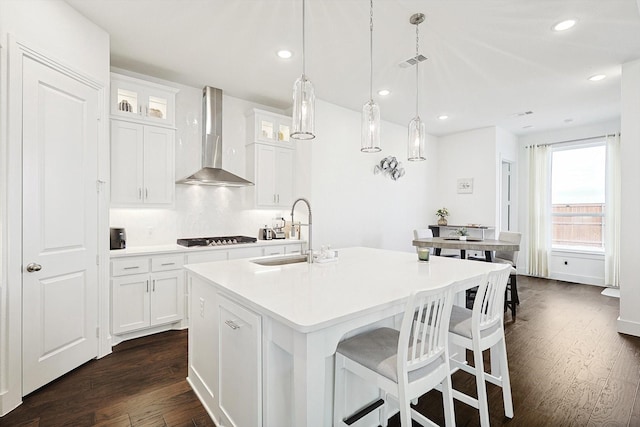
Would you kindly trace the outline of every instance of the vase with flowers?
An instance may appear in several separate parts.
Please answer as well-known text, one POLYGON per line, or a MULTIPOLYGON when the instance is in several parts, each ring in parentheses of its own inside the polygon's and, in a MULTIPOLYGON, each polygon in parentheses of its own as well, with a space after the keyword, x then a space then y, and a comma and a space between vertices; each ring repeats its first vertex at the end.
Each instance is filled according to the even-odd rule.
POLYGON ((436 211, 436 215, 438 216, 438 225, 442 226, 446 226, 447 224, 447 219, 446 219, 449 214, 448 209, 444 207, 442 208, 441 208, 436 211))

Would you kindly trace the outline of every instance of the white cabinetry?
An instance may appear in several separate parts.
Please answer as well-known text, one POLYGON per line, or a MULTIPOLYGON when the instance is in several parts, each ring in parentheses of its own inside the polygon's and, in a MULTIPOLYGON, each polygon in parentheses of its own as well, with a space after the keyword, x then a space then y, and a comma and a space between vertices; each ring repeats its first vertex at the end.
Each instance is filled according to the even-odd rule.
POLYGON ((111 205, 116 206, 165 205, 173 203, 175 186, 174 147, 175 130, 171 129, 118 120, 111 120, 111 205))
POLYGON ((294 150, 290 148, 285 148, 262 144, 250 144, 247 148, 248 170, 250 175, 250 179, 255 183, 255 205, 258 207, 290 207, 293 201, 294 157, 294 150))
POLYGON ((174 255, 164 256, 125 258, 112 261, 112 334, 118 335, 178 322, 184 318, 184 274, 182 270, 183 260, 183 254, 174 255))
POLYGON ((253 137, 251 142, 256 142, 275 143, 282 146, 291 145, 290 135, 291 117, 289 117, 257 109, 253 109, 249 112, 248 119, 248 130, 247 134, 253 137))
POLYGON ((115 73, 111 73, 111 115, 134 121, 144 122, 156 125, 175 127, 175 97, 178 89, 115 73))
POLYGON ((255 183, 255 206, 269 208, 290 207, 293 200, 295 151, 293 142, 289 140, 291 118, 262 110, 252 109, 248 118, 248 131, 249 139, 247 147, 247 170, 251 180, 255 183))
POLYGON ((218 366, 219 386, 219 403, 223 416, 222 425, 230 425, 238 427, 247 426, 262 426, 262 355, 261 342, 262 338, 261 317, 245 308, 218 294, 218 302, 217 307, 219 323, 219 362, 218 366))

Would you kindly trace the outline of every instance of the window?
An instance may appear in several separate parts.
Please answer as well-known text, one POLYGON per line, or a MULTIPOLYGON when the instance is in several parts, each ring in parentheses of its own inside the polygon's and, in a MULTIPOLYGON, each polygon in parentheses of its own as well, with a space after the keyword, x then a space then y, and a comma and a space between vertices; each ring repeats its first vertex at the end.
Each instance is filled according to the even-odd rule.
POLYGON ((595 144, 557 148, 552 149, 552 182, 551 186, 552 194, 552 248, 557 249, 598 251, 604 251, 604 225, 606 148, 603 141, 595 144))

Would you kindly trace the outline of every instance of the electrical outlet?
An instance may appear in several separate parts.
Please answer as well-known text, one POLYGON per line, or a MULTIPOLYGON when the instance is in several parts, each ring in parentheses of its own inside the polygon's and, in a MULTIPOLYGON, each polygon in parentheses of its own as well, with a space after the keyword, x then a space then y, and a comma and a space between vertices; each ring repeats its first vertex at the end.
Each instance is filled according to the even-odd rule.
POLYGON ((200 315, 203 319, 204 317, 204 308, 205 302, 203 298, 201 298, 203 297, 199 298, 200 308, 200 315))

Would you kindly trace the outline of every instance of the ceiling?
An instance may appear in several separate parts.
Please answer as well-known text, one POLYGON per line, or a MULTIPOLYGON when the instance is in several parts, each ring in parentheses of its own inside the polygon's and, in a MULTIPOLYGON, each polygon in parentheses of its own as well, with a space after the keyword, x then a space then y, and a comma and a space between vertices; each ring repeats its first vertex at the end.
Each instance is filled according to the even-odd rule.
MULTIPOLYGON (((431 135, 442 135, 476 128, 496 125, 518 135, 545 130, 570 127, 620 118, 620 64, 640 58, 640 0, 374 0, 373 89, 384 119, 404 126, 415 116, 416 94, 415 67, 403 68, 398 64, 416 55, 416 29, 408 20, 416 11, 427 15, 420 27, 420 53, 429 58, 419 66, 419 113, 431 135), (576 26, 564 32, 552 32, 553 24, 568 18, 577 19, 576 26), (594 74, 607 74, 607 78, 596 83, 586 80, 594 74), (376 91, 386 87, 393 92, 387 97, 377 96, 376 91), (437 120, 439 115, 449 115, 448 120, 437 120)), ((293 83, 302 71, 302 0, 67 0, 72 6, 111 35, 111 65, 196 87, 207 85, 223 88, 225 94, 283 109, 290 108, 293 83), (275 52, 284 47, 295 52, 291 59, 281 60, 275 52)), ((306 0, 306 74, 315 87, 316 98, 358 111, 369 98, 369 0, 306 0)))

